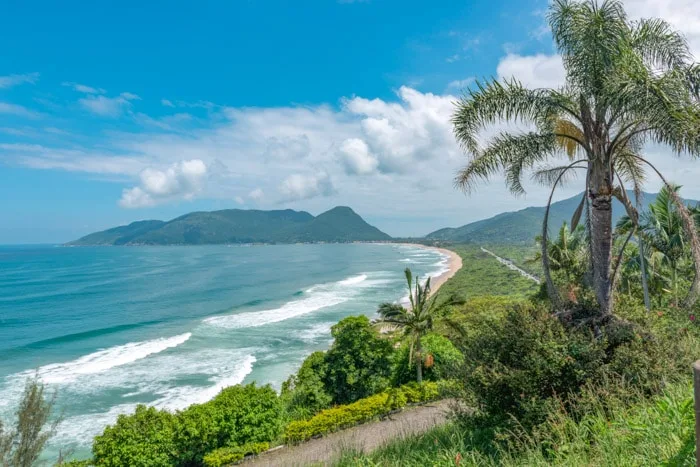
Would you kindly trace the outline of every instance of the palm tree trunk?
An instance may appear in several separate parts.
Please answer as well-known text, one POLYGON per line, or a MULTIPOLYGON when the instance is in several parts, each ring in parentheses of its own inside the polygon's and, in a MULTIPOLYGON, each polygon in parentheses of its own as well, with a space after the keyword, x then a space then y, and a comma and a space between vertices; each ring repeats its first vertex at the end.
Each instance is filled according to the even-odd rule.
POLYGON ((641 276, 645 307, 647 312, 651 310, 646 268, 645 266, 645 262, 643 244, 643 240, 641 236, 638 237, 639 245, 639 252, 640 260, 641 276))
POLYGON ((606 169, 606 165, 598 159, 591 163, 588 194, 591 201, 590 215, 591 237, 591 258, 593 277, 593 287, 600 310, 601 315, 611 314, 611 291, 612 285, 610 268, 612 260, 612 191, 609 174, 606 169))
POLYGON ((421 347, 420 336, 417 341, 416 352, 416 376, 418 384, 422 383, 422 345, 421 347))

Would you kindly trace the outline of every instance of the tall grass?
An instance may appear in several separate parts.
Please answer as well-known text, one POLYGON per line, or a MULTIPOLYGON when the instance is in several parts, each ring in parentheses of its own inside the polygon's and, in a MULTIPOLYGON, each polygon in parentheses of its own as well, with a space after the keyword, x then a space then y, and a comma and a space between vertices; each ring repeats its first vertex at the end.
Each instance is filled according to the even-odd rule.
POLYGON ((539 435, 519 438, 507 446, 485 443, 480 433, 464 429, 454 422, 416 436, 409 436, 391 443, 368 455, 352 450, 345 450, 336 465, 345 467, 360 466, 540 466, 550 465, 571 466, 646 466, 650 465, 681 466, 695 466, 694 439, 694 414, 691 387, 685 383, 670 386, 659 396, 629 407, 623 402, 608 402, 591 407, 590 412, 577 422, 563 411, 556 412, 541 429, 539 435))

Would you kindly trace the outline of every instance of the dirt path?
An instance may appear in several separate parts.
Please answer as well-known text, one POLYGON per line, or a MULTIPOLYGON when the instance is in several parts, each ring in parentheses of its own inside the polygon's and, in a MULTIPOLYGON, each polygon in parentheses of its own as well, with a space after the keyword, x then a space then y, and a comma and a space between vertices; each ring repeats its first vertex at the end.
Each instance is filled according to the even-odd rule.
POLYGON ((311 464, 329 465, 340 453, 343 449, 354 448, 368 452, 379 447, 391 440, 412 434, 424 432, 431 428, 444 422, 449 408, 449 401, 440 401, 433 404, 412 408, 393 415, 387 419, 361 425, 312 440, 297 446, 285 447, 263 455, 244 463, 245 466, 269 466, 290 467, 305 466, 311 464))

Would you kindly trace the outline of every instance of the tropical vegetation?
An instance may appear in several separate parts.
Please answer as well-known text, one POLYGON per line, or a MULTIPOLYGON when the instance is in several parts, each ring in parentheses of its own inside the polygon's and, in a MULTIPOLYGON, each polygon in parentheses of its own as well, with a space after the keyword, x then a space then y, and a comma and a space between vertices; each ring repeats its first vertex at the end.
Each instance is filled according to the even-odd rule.
MULTIPOLYGON (((472 158, 457 177, 457 184, 467 191, 474 189, 476 182, 503 170, 509 187, 515 194, 524 193, 523 176, 533 168, 537 180, 551 186, 550 205, 554 191, 561 182, 579 169, 585 174, 585 190, 570 227, 575 228, 585 209, 589 230, 591 285, 596 298, 598 318, 612 313, 613 279, 611 273, 613 246, 612 201, 615 197, 625 205, 631 218, 637 219, 634 205, 627 197, 627 185, 640 193, 647 168, 663 177, 642 153, 644 143, 650 141, 666 144, 679 153, 700 154, 700 108, 698 101, 700 86, 700 68, 693 63, 686 39, 661 19, 647 19, 633 22, 628 19, 622 2, 615 0, 595 1, 555 0, 549 10, 548 18, 557 50, 562 57, 566 75, 565 85, 557 89, 528 89, 516 80, 480 82, 460 100, 453 118, 455 136, 472 158), (533 129, 526 132, 511 130, 499 133, 483 148, 478 140, 483 129, 494 123, 514 121, 526 122, 533 129), (542 166, 544 162, 563 158, 565 162, 542 166)), ((560 299, 549 275, 547 245, 547 215, 545 211, 542 254, 549 296, 556 307, 560 299)), ((700 272, 700 243, 692 226, 684 222, 696 260, 696 272, 700 272)), ((700 283, 700 273, 696 278, 685 301, 688 306, 694 303, 700 283)), ((688 215, 679 201, 674 197, 682 214, 688 215)))

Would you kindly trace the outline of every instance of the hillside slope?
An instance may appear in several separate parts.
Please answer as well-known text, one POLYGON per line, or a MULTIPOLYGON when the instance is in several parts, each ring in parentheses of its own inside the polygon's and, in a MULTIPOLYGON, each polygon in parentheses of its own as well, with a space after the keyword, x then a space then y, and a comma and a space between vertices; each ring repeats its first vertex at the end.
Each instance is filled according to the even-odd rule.
MULTIPOLYGON (((426 239, 455 243, 514 244, 532 244, 536 236, 541 234, 542 222, 544 217, 545 207, 529 207, 518 211, 502 213, 490 218, 481 220, 455 228, 444 228, 433 232, 427 235, 426 239)), ((550 232, 554 233, 565 222, 569 223, 573 213, 576 209, 581 199, 582 194, 551 204, 549 223, 550 232)), ((625 214, 625 209, 619 201, 615 200, 613 204, 613 224, 625 214)), ((644 209, 656 199, 656 194, 644 193, 642 209, 644 209)), ((697 204, 697 201, 687 200, 691 204, 697 204)), ((629 197, 633 197, 632 192, 629 197)))

